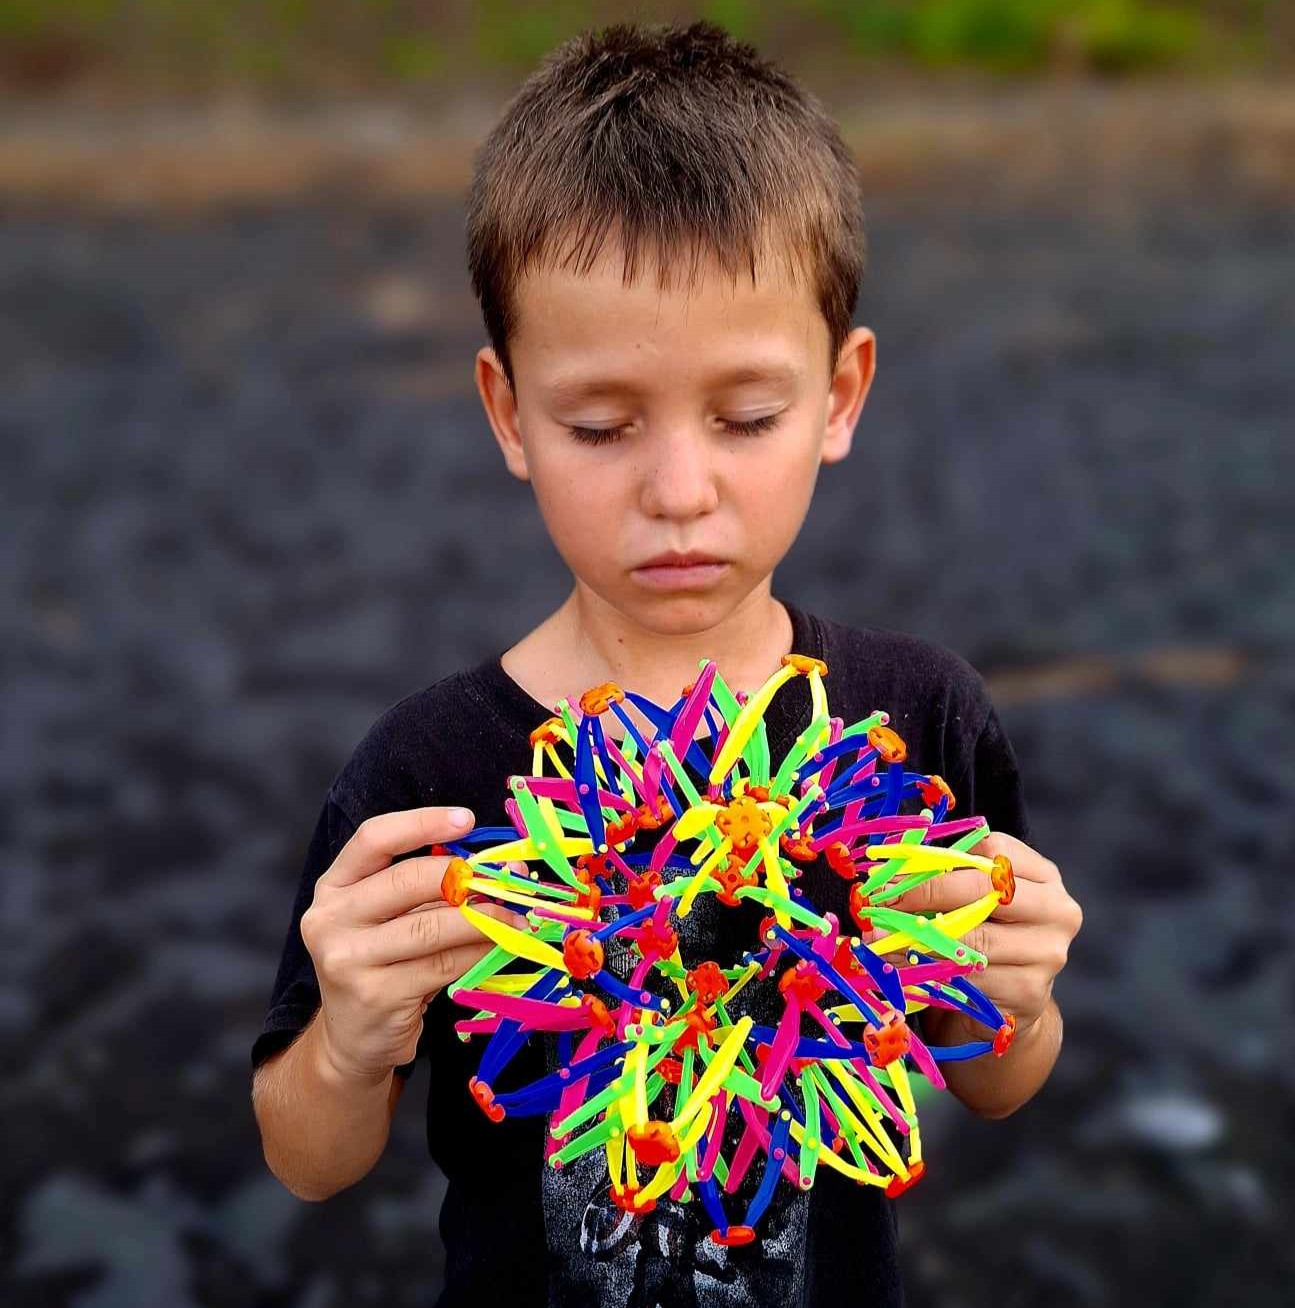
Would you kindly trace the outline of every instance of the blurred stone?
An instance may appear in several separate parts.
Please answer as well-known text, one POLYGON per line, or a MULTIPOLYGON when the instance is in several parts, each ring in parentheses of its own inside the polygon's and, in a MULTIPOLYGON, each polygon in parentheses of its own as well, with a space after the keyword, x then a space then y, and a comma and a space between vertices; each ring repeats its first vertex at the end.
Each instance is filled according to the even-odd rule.
POLYGON ((1225 1130, 1223 1114, 1211 1104, 1182 1092, 1165 1090, 1129 1096, 1113 1105, 1098 1110, 1091 1119, 1080 1127, 1079 1138, 1090 1145, 1144 1145, 1173 1152, 1193 1152, 1208 1148, 1220 1140, 1225 1130))

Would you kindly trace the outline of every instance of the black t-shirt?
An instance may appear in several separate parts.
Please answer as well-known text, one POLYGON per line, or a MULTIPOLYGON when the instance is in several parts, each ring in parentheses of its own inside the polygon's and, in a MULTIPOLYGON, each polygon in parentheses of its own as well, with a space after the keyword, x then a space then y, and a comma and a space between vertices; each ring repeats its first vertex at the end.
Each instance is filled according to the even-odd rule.
MULTIPOLYGON (((724 1250, 707 1239, 712 1228, 698 1196, 685 1205, 661 1199, 655 1212, 630 1222, 606 1203, 606 1159, 600 1150, 561 1171, 542 1164, 545 1117, 488 1120, 467 1091, 486 1043, 460 1040, 451 1024, 471 1014, 441 991, 428 1007, 417 1055, 431 1060, 426 1132, 430 1154, 448 1179, 439 1225, 446 1249, 446 1284, 438 1308, 499 1302, 511 1305, 600 1303, 611 1308, 673 1308, 680 1304, 826 1306, 849 1301, 881 1307, 903 1304, 895 1200, 822 1167, 809 1193, 781 1181, 753 1244, 724 1250)), ((480 826, 510 826, 503 807, 507 776, 531 774, 530 731, 552 714, 503 671, 500 653, 397 702, 376 721, 330 787, 309 846, 264 1027, 252 1050, 253 1067, 294 1040, 321 1002, 314 970, 298 929, 316 882, 364 819, 381 813, 433 804, 466 804, 480 826)), ((992 829, 1030 839, 1016 759, 979 674, 957 654, 920 638, 877 628, 855 629, 805 612, 783 599, 793 626, 793 651, 824 660, 829 712, 848 725, 880 709, 907 744, 910 768, 943 776, 957 796, 957 816, 983 814, 992 829)), ((779 689, 765 715, 771 758, 776 765, 811 718, 808 680, 797 677, 779 689)), ((534 1037, 509 1067, 501 1090, 518 1088, 554 1066, 552 1037, 534 1037)), ((801 883, 810 902, 849 923, 846 881, 809 869, 801 883)), ((693 912, 689 919, 713 928, 717 919, 693 912)), ((740 1221, 742 1208, 727 1196, 731 1221, 740 1221)))

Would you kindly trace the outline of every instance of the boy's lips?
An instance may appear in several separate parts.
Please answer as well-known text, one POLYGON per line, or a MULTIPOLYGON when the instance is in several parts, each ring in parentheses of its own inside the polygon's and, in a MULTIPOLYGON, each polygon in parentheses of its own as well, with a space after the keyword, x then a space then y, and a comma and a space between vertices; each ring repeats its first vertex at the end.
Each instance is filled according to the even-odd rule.
POLYGON ((683 552, 670 550, 662 552, 639 565, 640 568, 654 568, 670 566, 687 567, 700 565, 721 564, 723 560, 702 551, 689 551, 683 552))
POLYGON ((665 590, 702 589, 712 585, 722 577, 729 566, 727 562, 702 554, 669 554, 660 556, 632 570, 632 574, 636 579, 652 588, 665 590))

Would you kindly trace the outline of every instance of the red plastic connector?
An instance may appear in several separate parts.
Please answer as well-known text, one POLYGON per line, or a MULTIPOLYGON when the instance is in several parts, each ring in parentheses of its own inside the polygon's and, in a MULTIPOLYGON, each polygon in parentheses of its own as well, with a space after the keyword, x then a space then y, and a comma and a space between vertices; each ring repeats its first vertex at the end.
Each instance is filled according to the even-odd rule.
POLYGON ((673 1048, 675 1053, 680 1053, 689 1048, 696 1049, 699 1039, 710 1036, 717 1027, 716 1019, 706 1014, 704 1010, 695 1006, 683 1016, 687 1025, 686 1029, 676 1040, 673 1048))
POLYGON ((825 848, 824 852, 828 865, 835 874, 845 880, 852 881, 858 876, 858 870, 854 864, 848 845, 840 841, 833 841, 825 848))
POLYGON ((473 1076, 468 1083, 469 1090, 477 1104, 491 1121, 496 1123, 503 1120, 505 1116, 505 1109, 495 1101, 494 1094, 490 1086, 473 1076))
POLYGON ((711 1232, 710 1238, 715 1244, 726 1247, 741 1246, 752 1243, 755 1238, 755 1230, 749 1226, 743 1225, 733 1225, 728 1228, 726 1232, 721 1232, 717 1229, 711 1232))
POLYGON ((872 920, 867 911, 871 906, 870 897, 863 892, 863 884, 857 882, 852 886, 849 898, 849 910, 852 918, 861 931, 872 932, 872 920))
POLYGON ((713 961, 706 961, 686 973, 686 987, 692 993, 697 994, 701 1004, 711 1005, 728 991, 729 984, 718 964, 713 961))
POLYGON ((670 1124, 664 1121, 653 1119, 642 1125, 629 1127, 627 1136, 637 1158, 646 1166, 653 1167, 678 1160, 681 1150, 678 1140, 670 1124))
POLYGON ((906 1054, 911 1046, 911 1032, 903 1016, 893 1009, 880 1027, 870 1023, 864 1029, 864 1045, 874 1066, 884 1067, 906 1054))
POLYGON ((662 878, 658 872, 650 870, 629 880, 627 888, 627 897, 632 908, 640 909, 656 903, 654 890, 662 884, 662 878))
POLYGON ((927 780, 919 783, 919 789, 924 803, 933 810, 943 798, 948 800, 947 812, 952 812, 956 806, 956 800, 950 788, 941 776, 932 774, 927 780))
POLYGON ((1001 1057, 1006 1054, 1014 1039, 1017 1027, 1017 1019, 1015 1015, 1007 1014, 1005 1020, 1004 1025, 1000 1027, 995 1035, 993 1043, 993 1052, 996 1056, 1001 1057))
POLYGON ((893 1177, 887 1186, 885 1192, 888 1198, 896 1198, 912 1187, 925 1174, 925 1162, 918 1162, 909 1167, 909 1176, 907 1180, 897 1177, 893 1177))
POLYGON ((815 1003, 830 989, 816 968, 803 960, 784 971, 778 983, 779 992, 789 999, 795 997, 802 1005, 815 1003))
POLYGON ((633 1213, 644 1214, 652 1212, 656 1205, 655 1200, 649 1200, 640 1206, 637 1201, 641 1188, 628 1186, 618 1191, 614 1186, 609 1188, 609 1195, 615 1205, 623 1211, 633 1213))

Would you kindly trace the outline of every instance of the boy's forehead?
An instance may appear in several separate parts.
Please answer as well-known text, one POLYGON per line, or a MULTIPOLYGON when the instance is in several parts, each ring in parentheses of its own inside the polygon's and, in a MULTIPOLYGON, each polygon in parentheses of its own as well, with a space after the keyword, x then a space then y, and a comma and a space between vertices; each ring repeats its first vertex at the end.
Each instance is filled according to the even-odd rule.
POLYGON ((627 353, 634 355, 686 348, 693 363, 701 351, 741 380, 741 373, 804 372, 807 354, 826 350, 827 326, 810 285, 775 258, 758 260, 753 280, 749 267, 735 275, 713 259, 699 260, 695 270, 682 258, 662 271, 656 261, 642 261, 628 281, 621 247, 609 242, 587 271, 545 263, 528 269, 516 285, 511 349, 564 370, 576 359, 627 353))

